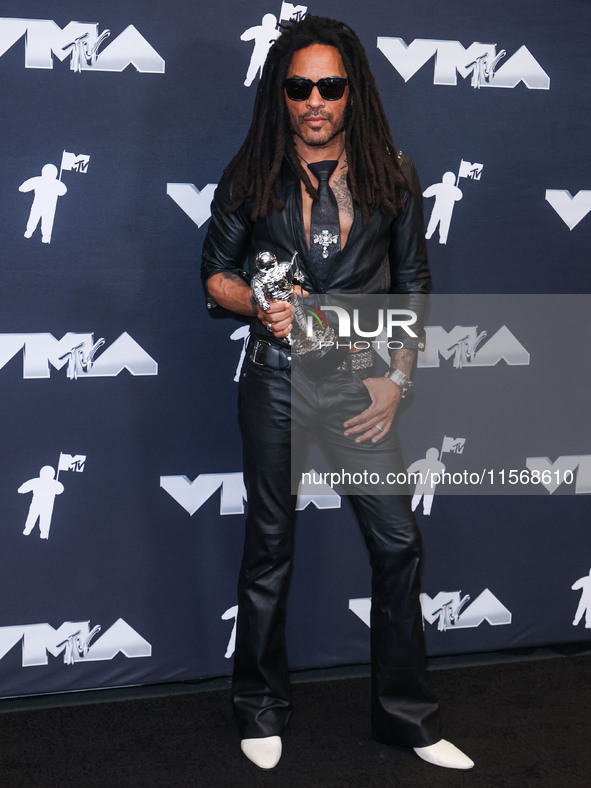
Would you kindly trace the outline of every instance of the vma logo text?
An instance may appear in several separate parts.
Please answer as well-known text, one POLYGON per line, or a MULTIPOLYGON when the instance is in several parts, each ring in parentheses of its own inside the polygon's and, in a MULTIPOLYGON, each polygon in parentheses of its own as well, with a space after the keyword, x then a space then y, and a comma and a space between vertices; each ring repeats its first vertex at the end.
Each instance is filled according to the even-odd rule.
MULTIPOLYGON (((433 598, 424 593, 420 593, 420 598, 424 620, 431 624, 437 623, 438 631, 445 631, 449 629, 475 628, 485 621, 494 626, 510 624, 512 620, 512 614, 492 593, 489 589, 485 589, 469 606, 470 595, 462 597, 460 591, 446 592, 440 592, 433 598)), ((370 623, 371 602, 370 598, 349 599, 349 609, 369 627, 370 623)))
POLYGON ((440 366, 440 356, 447 360, 453 358, 454 368, 495 366, 502 359, 509 365, 529 365, 531 355, 504 324, 486 343, 487 331, 478 332, 478 327, 455 326, 449 333, 441 326, 425 326, 426 337, 425 350, 419 352, 417 366, 428 368, 440 366))
MULTIPOLYGON (((191 517, 220 489, 220 515, 244 514, 244 504, 247 499, 242 473, 199 474, 192 482, 186 475, 168 476, 160 476, 160 485, 191 517)), ((299 492, 297 509, 302 510, 311 504, 320 509, 339 508, 341 504, 340 496, 327 484, 313 485, 302 482, 299 492)), ((307 473, 303 473, 303 477, 310 477, 317 473, 313 469, 307 473)))
POLYGON ((48 665, 48 653, 55 657, 63 654, 63 662, 70 665, 82 662, 105 661, 113 659, 117 654, 122 653, 128 658, 151 657, 151 645, 120 617, 112 626, 92 643, 101 628, 99 624, 91 630, 88 622, 64 622, 57 630, 47 623, 17 626, 0 627, 0 660, 18 643, 22 643, 22 667, 48 665))
POLYGON ((545 193, 545 198, 571 231, 591 212, 591 190, 580 190, 573 196, 569 190, 563 189, 547 189, 545 193))
POLYGON ((23 350, 23 379, 49 378, 51 367, 57 369, 66 368, 67 378, 72 379, 91 377, 114 377, 126 368, 133 376, 158 375, 158 364, 126 331, 97 357, 97 352, 105 343, 103 337, 95 342, 92 333, 68 333, 58 340, 51 333, 22 334, 0 334, 0 370, 18 353, 23 350))
POLYGON ((52 20, 0 18, 0 57, 23 37, 25 44, 25 68, 52 69, 54 57, 61 61, 70 58, 70 70, 79 73, 86 71, 120 72, 132 64, 139 73, 165 73, 165 61, 132 24, 127 27, 107 45, 102 46, 111 34, 110 30, 99 31, 99 25, 95 23, 70 22, 62 29, 52 20))
POLYGON ((191 183, 167 183, 167 194, 186 214, 199 228, 207 222, 211 215, 210 207, 217 184, 207 184, 201 191, 191 183))
POLYGON ((591 455, 567 455, 560 456, 553 462, 547 457, 526 457, 526 469, 538 472, 541 484, 552 494, 564 483, 572 485, 576 473, 575 494, 591 494, 591 455))
POLYGON ((160 477, 160 486, 192 516, 208 500, 220 489, 221 493, 220 502, 220 515, 240 514, 244 513, 244 503, 246 499, 246 493, 242 473, 223 473, 221 474, 200 474, 194 481, 190 481, 186 475, 160 477))
POLYGON ((474 42, 467 49, 458 41, 423 39, 416 39, 407 45, 402 38, 388 37, 377 37, 377 47, 406 82, 434 56, 434 76, 433 81, 435 85, 457 85, 457 74, 464 78, 471 76, 471 86, 476 89, 486 87, 513 88, 522 81, 528 89, 550 90, 550 78, 543 69, 526 46, 522 46, 499 67, 499 62, 506 57, 506 50, 502 49, 497 53, 496 44, 474 42))

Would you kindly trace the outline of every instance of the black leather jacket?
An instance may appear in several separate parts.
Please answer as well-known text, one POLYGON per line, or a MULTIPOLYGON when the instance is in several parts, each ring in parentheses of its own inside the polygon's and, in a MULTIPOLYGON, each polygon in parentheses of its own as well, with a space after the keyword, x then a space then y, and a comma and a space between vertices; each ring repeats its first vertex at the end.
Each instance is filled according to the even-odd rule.
MULTIPOLYGON (((408 158, 401 156, 401 165, 411 187, 404 197, 405 208, 395 218, 377 213, 372 215, 367 225, 363 226, 361 210, 355 205, 354 218, 345 246, 334 258, 328 288, 323 290, 316 279, 308 257, 308 248, 302 218, 301 190, 299 178, 289 161, 285 159, 281 172, 281 198, 285 205, 282 211, 270 210, 267 216, 253 222, 250 217, 251 207, 247 201, 231 215, 224 211, 230 200, 231 186, 229 179, 224 176, 217 188, 211 205, 211 218, 202 253, 202 275, 204 286, 211 275, 228 269, 249 281, 255 270, 254 259, 260 251, 272 251, 280 261, 288 261, 296 250, 305 277, 304 288, 311 293, 372 294, 406 294, 405 307, 423 314, 426 294, 430 289, 430 276, 427 259, 422 208, 422 193, 416 169, 408 158)), ((252 333, 269 339, 269 334, 258 320, 253 319, 252 333)), ((418 341, 406 336, 403 345, 416 348, 418 341)), ((208 296, 208 308, 214 308, 217 304, 208 296)))

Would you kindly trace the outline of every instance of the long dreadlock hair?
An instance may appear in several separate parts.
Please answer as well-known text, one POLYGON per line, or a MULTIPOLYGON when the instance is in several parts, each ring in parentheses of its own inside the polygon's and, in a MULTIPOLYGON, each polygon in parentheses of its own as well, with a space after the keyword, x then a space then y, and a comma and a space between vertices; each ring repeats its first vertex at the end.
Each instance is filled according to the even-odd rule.
POLYGON ((252 200, 252 219, 265 216, 271 207, 281 210, 279 173, 284 156, 288 157, 313 200, 318 200, 318 194, 297 155, 282 86, 294 52, 316 44, 332 46, 339 50, 349 81, 349 103, 345 116, 346 142, 349 182, 353 199, 361 208, 364 224, 377 211, 396 216, 402 206, 403 192, 410 188, 401 168, 397 150, 394 145, 382 103, 361 42, 353 30, 341 22, 324 17, 308 16, 302 20, 283 26, 283 32, 270 48, 257 91, 250 129, 242 146, 224 172, 233 178, 232 199, 227 212, 233 212, 248 199, 252 200))

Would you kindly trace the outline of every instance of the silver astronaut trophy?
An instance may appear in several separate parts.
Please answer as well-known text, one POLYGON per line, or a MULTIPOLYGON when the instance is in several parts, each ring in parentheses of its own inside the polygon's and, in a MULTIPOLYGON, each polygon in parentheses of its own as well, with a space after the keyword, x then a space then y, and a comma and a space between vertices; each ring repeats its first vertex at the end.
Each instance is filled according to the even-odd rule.
POLYGON ((304 277, 299 267, 297 251, 289 262, 280 263, 272 252, 264 251, 258 254, 255 260, 257 269, 251 280, 251 287, 254 298, 259 306, 266 312, 273 300, 290 301, 293 313, 293 330, 286 339, 291 344, 293 360, 302 362, 308 372, 314 377, 320 377, 333 371, 345 357, 343 351, 338 349, 337 333, 327 325, 321 325, 311 319, 304 306, 304 299, 296 292, 294 283, 303 284, 304 277))
POLYGON ((291 262, 279 263, 275 255, 268 251, 259 252, 255 259, 257 271, 253 276, 251 282, 252 293, 257 303, 264 311, 268 310, 271 301, 290 301, 294 290, 294 282, 302 283, 303 279, 297 267, 297 251, 293 256, 291 262))

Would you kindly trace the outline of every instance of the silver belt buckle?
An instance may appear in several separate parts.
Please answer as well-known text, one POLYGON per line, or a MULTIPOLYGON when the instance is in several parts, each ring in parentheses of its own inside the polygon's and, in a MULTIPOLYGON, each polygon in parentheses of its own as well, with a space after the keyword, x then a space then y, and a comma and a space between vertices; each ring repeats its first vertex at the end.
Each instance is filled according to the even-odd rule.
POLYGON ((271 346, 270 343, 264 341, 258 338, 256 338, 253 344, 253 347, 249 357, 251 361, 255 364, 259 366, 266 366, 262 363, 257 361, 256 357, 260 348, 264 345, 271 346))

